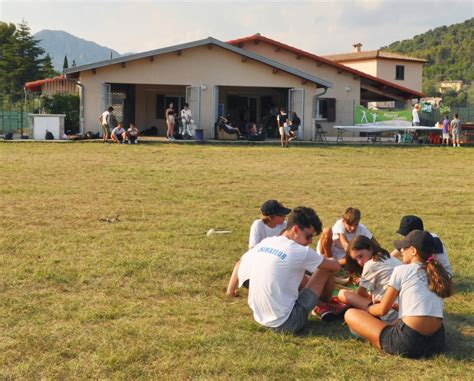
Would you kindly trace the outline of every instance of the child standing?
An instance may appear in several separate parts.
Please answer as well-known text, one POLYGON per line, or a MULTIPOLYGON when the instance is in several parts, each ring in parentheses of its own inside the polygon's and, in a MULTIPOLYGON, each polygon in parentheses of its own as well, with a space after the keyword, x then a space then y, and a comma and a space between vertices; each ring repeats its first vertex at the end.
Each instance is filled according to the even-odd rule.
MULTIPOLYGON (((374 241, 364 236, 356 236, 349 245, 346 254, 347 268, 351 271, 356 273, 361 267, 363 268, 358 288, 355 292, 347 289, 340 289, 338 296, 339 300, 344 303, 347 303, 356 308, 366 311, 368 307, 380 301, 384 294, 394 268, 402 264, 398 259, 391 257, 387 250, 383 249, 374 241)), ((398 312, 392 309, 380 319, 387 321, 392 321, 397 319, 398 312)))
POLYGON ((427 231, 415 230, 407 235, 404 240, 394 242, 396 247, 402 254, 404 265, 395 267, 392 274, 386 291, 381 302, 368 307, 366 311, 351 309, 345 314, 345 320, 351 330, 385 352, 413 358, 427 357, 445 351, 445 333, 443 323, 444 298, 449 297, 452 293, 452 283, 451 278, 444 268, 436 259, 434 255, 434 238, 427 231), (386 314, 393 305, 397 297, 399 298, 399 319, 396 325, 391 325, 377 318, 386 314))
MULTIPOLYGON (((262 204, 261 209, 262 217, 253 222, 250 229, 249 244, 249 249, 253 248, 264 239, 268 237, 279 236, 282 231, 286 229, 287 225, 285 218, 291 211, 291 209, 285 207, 276 200, 268 200, 262 204)), ((226 293, 229 296, 236 296, 236 289, 238 285, 238 270, 240 261, 235 264, 228 286, 226 293)))

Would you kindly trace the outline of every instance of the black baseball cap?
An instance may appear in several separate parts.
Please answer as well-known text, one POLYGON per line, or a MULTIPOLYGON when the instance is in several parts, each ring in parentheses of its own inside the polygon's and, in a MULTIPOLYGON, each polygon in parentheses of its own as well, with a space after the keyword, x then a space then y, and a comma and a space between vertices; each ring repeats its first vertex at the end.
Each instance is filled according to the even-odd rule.
POLYGON ((398 251, 399 250, 412 246, 416 248, 420 252, 431 254, 435 252, 435 244, 433 236, 428 232, 420 230, 413 230, 402 240, 398 240, 393 242, 398 251))
POLYGON ((397 233, 402 235, 405 236, 409 233, 414 230, 424 230, 424 227, 422 219, 414 215, 407 215, 402 217, 399 228, 397 231, 397 233))
POLYGON ((291 211, 291 209, 285 207, 280 203, 276 200, 268 200, 262 204, 261 209, 262 215, 267 216, 273 216, 271 215, 280 216, 284 216, 288 215, 291 211))

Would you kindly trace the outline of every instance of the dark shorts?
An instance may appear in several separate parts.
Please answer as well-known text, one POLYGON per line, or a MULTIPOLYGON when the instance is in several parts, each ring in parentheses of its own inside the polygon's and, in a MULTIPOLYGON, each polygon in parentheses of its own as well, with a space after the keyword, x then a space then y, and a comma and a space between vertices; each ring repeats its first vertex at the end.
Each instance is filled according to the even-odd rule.
POLYGON ((295 333, 301 330, 307 322, 309 314, 315 307, 319 300, 318 295, 308 288, 304 288, 300 293, 290 314, 287 320, 280 326, 272 329, 277 332, 291 333, 295 333))
POLYGON ((388 326, 380 333, 380 343, 384 352, 391 354, 397 354, 406 357, 413 358, 428 357, 443 352, 445 349, 445 336, 444 325, 436 332, 429 336, 422 335, 408 326, 401 320, 394 326, 388 326))

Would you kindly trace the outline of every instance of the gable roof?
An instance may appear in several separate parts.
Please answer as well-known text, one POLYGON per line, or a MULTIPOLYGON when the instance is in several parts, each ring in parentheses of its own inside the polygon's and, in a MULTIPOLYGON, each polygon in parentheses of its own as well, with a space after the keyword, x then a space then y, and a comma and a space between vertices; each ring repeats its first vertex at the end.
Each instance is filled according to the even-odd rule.
POLYGON ((319 87, 330 88, 334 87, 332 83, 319 78, 315 76, 301 71, 268 58, 221 41, 209 36, 208 38, 191 42, 139 53, 79 66, 69 68, 64 70, 64 74, 68 75, 91 69, 95 69, 112 65, 164 54, 201 46, 210 45, 214 45, 261 63, 290 74, 317 85, 319 87))
POLYGON ((298 55, 306 57, 318 62, 334 67, 338 69, 355 75, 367 80, 371 84, 377 84, 382 87, 388 87, 397 90, 397 91, 409 96, 420 98, 425 96, 424 94, 388 81, 383 79, 378 78, 368 74, 344 65, 324 57, 313 54, 280 42, 261 35, 262 34, 258 33, 250 36, 228 41, 227 43, 241 47, 247 42, 252 42, 257 43, 260 41, 265 42, 278 48, 290 51, 298 55))
POLYGON ((374 59, 386 59, 391 60, 406 61, 417 62, 422 64, 429 61, 424 59, 413 57, 403 55, 398 53, 390 52, 379 50, 372 50, 370 51, 366 51, 345 53, 339 54, 325 55, 324 57, 331 60, 338 62, 347 62, 367 60, 374 59))

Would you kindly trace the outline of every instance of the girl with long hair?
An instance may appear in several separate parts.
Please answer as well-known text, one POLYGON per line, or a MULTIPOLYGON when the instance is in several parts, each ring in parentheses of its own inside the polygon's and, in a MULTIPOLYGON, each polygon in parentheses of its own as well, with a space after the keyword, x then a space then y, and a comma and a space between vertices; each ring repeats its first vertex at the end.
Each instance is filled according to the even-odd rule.
MULTIPOLYGON (((402 264, 398 259, 391 257, 387 250, 381 248, 379 244, 366 236, 357 235, 350 243, 346 251, 346 267, 350 273, 354 273, 360 276, 359 286, 356 291, 341 289, 338 295, 339 300, 350 305, 355 308, 366 311, 369 306, 380 301, 384 294, 394 268, 402 264)), ((388 313, 381 318, 386 321, 396 320, 398 312, 392 308, 388 313)))
POLYGON ((398 266, 394 268, 385 293, 380 303, 370 305, 365 312, 354 308, 348 310, 345 315, 345 320, 351 330, 361 337, 366 339, 373 345, 390 354, 397 354, 412 358, 428 357, 445 351, 445 333, 443 323, 444 298, 451 296, 452 292, 452 283, 451 278, 445 269, 437 260, 434 254, 435 248, 434 238, 427 231, 413 230, 403 240, 395 241, 395 247, 402 253, 404 265, 398 266), (394 326, 379 319, 391 309, 398 296, 399 300, 399 319, 394 326))

